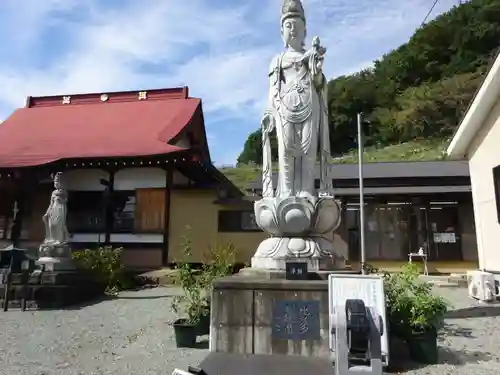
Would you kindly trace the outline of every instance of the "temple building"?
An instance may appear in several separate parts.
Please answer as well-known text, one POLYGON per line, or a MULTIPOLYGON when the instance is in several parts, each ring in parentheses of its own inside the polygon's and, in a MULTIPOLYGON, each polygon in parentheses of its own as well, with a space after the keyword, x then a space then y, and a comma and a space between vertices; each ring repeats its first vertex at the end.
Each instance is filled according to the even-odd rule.
MULTIPOLYGON (((219 210, 239 212, 237 204, 226 207, 216 203, 219 197, 239 197, 243 193, 212 165, 206 137, 201 100, 187 95, 189 90, 185 87, 159 90, 39 97, 27 97, 25 108, 17 109, 0 127, 0 246, 13 243, 22 248, 37 249, 45 236, 42 218, 48 206, 52 189, 51 175, 62 171, 64 184, 69 193, 67 221, 72 249, 92 248, 104 244, 124 248, 125 263, 130 267, 140 269, 152 269, 171 263, 179 256, 179 242, 187 227, 191 227, 193 248, 197 257, 192 261, 201 261, 201 255, 216 236, 219 210)), ((241 249, 237 260, 244 263, 252 254, 259 241, 252 232, 236 231, 222 234, 219 238, 233 243, 241 249)), ((230 217, 234 225, 238 223, 234 214, 230 217)), ((243 215, 238 222, 247 222, 243 215)))

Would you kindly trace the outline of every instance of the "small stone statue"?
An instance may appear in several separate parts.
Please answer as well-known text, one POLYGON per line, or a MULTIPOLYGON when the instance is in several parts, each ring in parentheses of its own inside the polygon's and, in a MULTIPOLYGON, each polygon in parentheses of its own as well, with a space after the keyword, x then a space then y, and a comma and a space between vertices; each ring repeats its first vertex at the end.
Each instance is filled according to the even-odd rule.
POLYGON ((39 256, 38 263, 42 265, 49 270, 69 270, 74 268, 71 256, 71 251, 68 243, 69 235, 66 224, 67 208, 67 192, 62 185, 62 173, 59 172, 54 175, 54 191, 52 192, 49 206, 42 218, 45 226, 45 238, 39 249, 39 256))
POLYGON ((55 189, 52 193, 50 203, 48 208, 42 219, 45 225, 45 237, 44 244, 56 246, 66 244, 69 238, 66 224, 67 204, 67 192, 61 187, 61 178, 62 172, 57 172, 54 177, 54 185, 55 189))

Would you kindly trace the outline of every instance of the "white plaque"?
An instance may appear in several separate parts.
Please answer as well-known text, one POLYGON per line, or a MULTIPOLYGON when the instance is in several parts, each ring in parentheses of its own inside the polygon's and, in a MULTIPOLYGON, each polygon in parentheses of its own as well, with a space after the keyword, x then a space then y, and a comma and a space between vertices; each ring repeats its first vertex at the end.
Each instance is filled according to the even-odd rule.
POLYGON ((182 370, 176 368, 176 369, 173 370, 172 375, 192 375, 192 374, 186 371, 182 370))
POLYGON ((335 338, 332 332, 336 306, 345 306, 345 302, 349 299, 360 299, 364 301, 366 307, 380 317, 383 323, 381 341, 381 348, 383 357, 383 363, 387 366, 389 359, 387 325, 384 288, 382 276, 374 275, 366 275, 330 274, 328 279, 329 291, 330 340, 330 350, 335 351, 335 338))

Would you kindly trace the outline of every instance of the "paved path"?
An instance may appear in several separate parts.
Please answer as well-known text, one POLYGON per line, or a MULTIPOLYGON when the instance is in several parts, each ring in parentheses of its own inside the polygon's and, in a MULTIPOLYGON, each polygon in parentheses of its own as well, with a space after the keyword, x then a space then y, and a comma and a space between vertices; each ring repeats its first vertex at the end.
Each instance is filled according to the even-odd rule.
MULTIPOLYGON (((169 324, 175 317, 170 310, 171 296, 179 292, 173 288, 158 288, 141 291, 122 293, 119 298, 105 301, 75 310, 27 312, 22 313, 17 310, 12 310, 6 313, 0 311, 0 375, 53 375, 93 374, 148 375, 171 374, 174 367, 186 368, 190 364, 197 364, 207 355, 208 349, 176 349, 172 330, 169 324)), ((439 289, 455 306, 456 310, 451 315, 440 343, 441 364, 409 370, 408 374, 420 375, 427 374, 469 374, 479 375, 500 374, 500 307, 476 308, 474 303, 466 298, 466 289, 439 289), (478 313, 495 316, 476 317, 478 313)))

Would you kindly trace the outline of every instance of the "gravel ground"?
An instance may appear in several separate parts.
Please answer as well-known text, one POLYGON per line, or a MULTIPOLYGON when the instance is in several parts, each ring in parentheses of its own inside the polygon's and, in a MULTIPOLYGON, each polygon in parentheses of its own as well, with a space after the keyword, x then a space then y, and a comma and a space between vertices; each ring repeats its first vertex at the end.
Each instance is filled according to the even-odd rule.
MULTIPOLYGON (((143 375, 170 374, 174 367, 186 369, 188 365, 199 363, 208 353, 207 338, 200 338, 200 349, 177 349, 169 323, 175 318, 170 310, 170 297, 179 291, 173 288, 158 288, 132 292, 121 293, 119 297, 74 310, 23 312, 16 310, 0 313, 0 375, 26 375, 121 374, 143 375)), ((500 374, 500 307, 488 306, 479 306, 467 298, 466 289, 438 289, 455 307, 447 320, 445 330, 440 341, 440 364, 408 370, 407 374, 472 374, 477 375, 500 374)))
POLYGON ((187 369, 188 365, 198 364, 208 353, 208 338, 199 337, 200 349, 176 349, 173 328, 168 324, 176 318, 170 310, 170 300, 178 291, 173 288, 157 288, 121 293, 119 298, 108 300, 76 310, 64 310, 21 312, 18 309, 0 313, 0 375, 27 375, 120 374, 142 375, 171 374, 175 367, 187 369))
POLYGON ((448 300, 453 307, 445 321, 445 327, 440 336, 439 345, 439 364, 410 370, 404 373, 418 375, 428 374, 485 375, 500 374, 500 305, 481 305, 467 297, 467 289, 461 288, 437 288, 436 291, 448 300))

